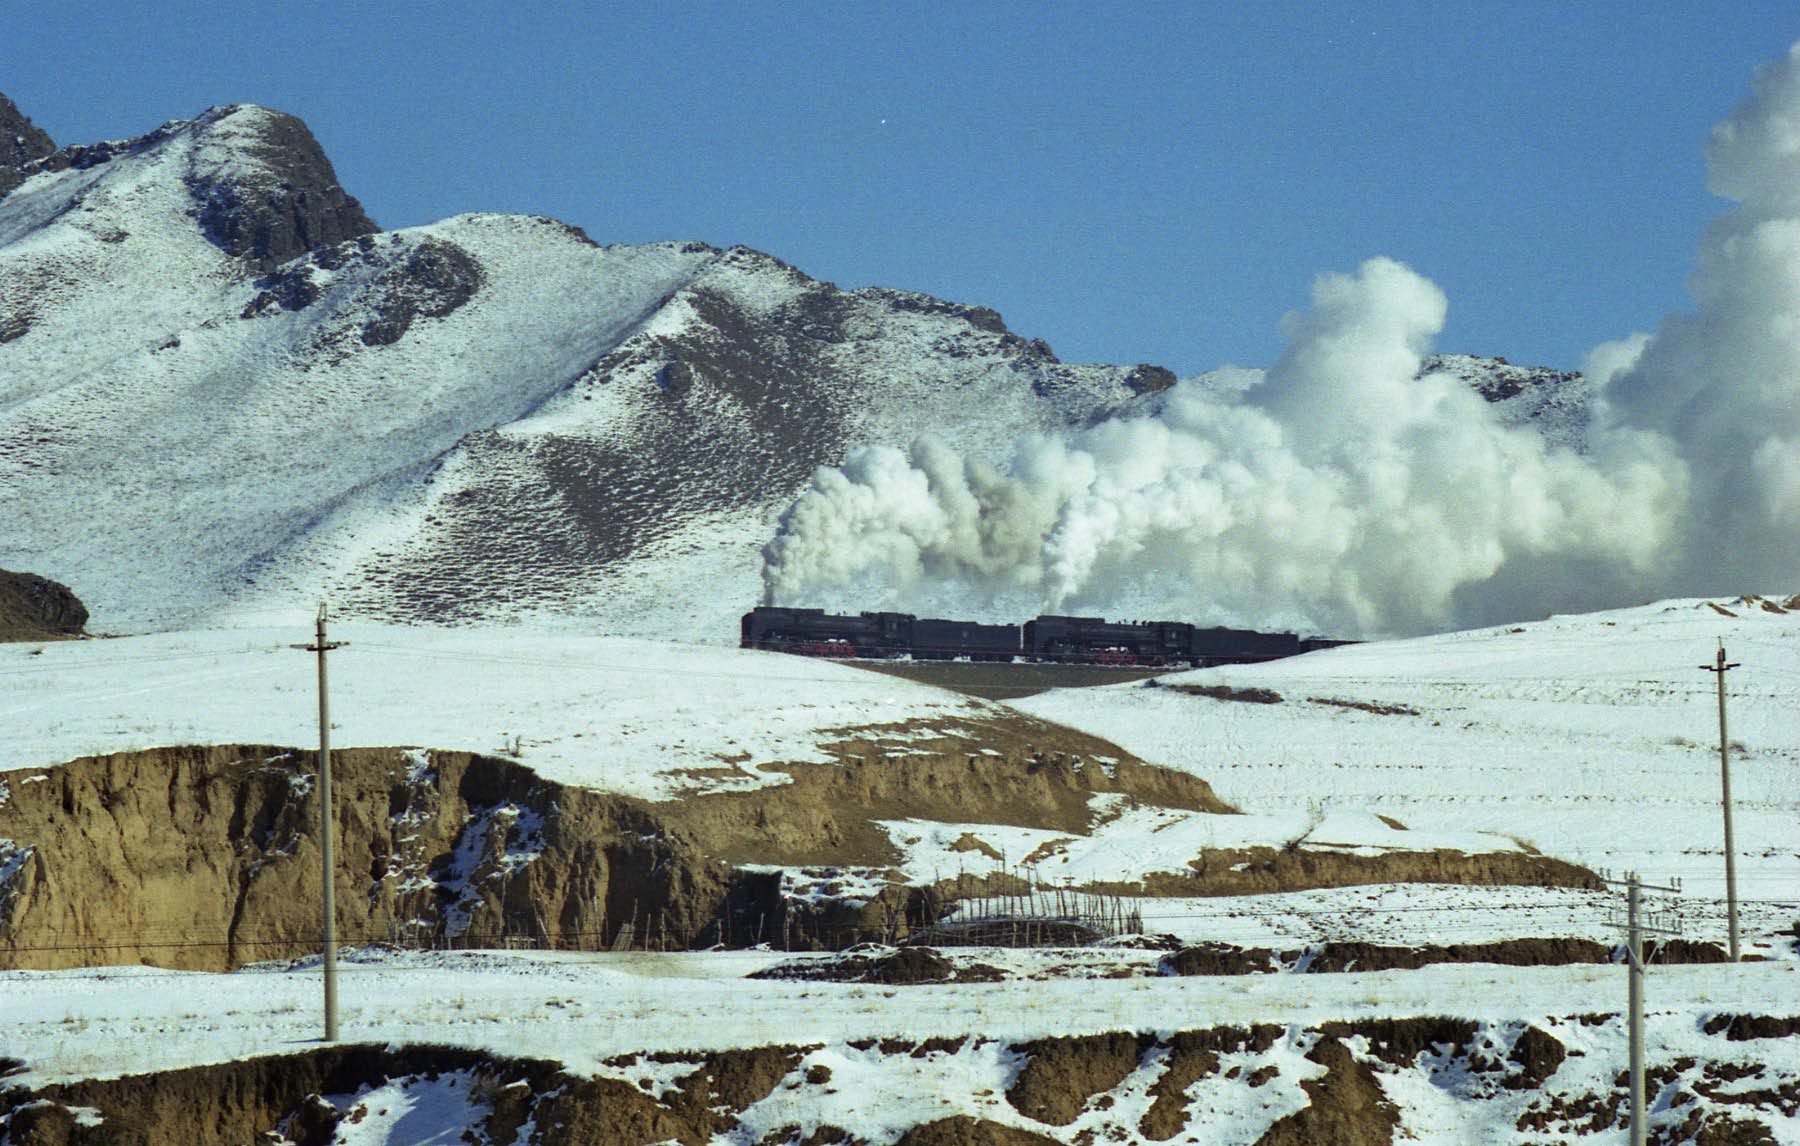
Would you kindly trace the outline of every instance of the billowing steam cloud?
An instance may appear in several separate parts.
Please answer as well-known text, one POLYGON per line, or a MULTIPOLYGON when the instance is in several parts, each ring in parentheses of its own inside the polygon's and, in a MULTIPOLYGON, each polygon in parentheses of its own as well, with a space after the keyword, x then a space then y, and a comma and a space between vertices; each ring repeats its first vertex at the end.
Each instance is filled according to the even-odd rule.
POLYGON ((1757 71, 1751 97, 1712 132, 1706 147, 1711 192, 1739 203, 1706 229, 1689 286, 1699 305, 1696 313, 1667 317, 1653 337, 1638 339, 1638 354, 1617 361, 1607 387, 1613 413, 1621 422, 1655 431, 1674 441, 1690 466, 1694 496, 1662 588, 1678 593, 1787 590, 1800 570, 1800 43, 1783 58, 1757 71))
POLYGON ((1741 202, 1706 231, 1692 285, 1699 311, 1666 319, 1658 331, 1596 348, 1585 367, 1605 388, 1587 452, 1549 447, 1533 430, 1509 427, 1461 380, 1417 373, 1447 310, 1443 293, 1409 268, 1384 258, 1316 282, 1310 311, 1288 319, 1289 349, 1264 375, 1241 371, 1237 387, 1176 386, 1153 414, 1118 418, 1069 435, 1026 437, 999 468, 923 439, 908 450, 862 447, 839 469, 822 470, 788 511, 765 555, 765 592, 771 601, 806 601, 848 586, 876 589, 889 604, 954 601, 989 612, 1073 609, 1282 625, 1349 634, 1408 632, 1567 608, 1632 603, 1652 595, 1788 588, 1800 546, 1800 46, 1758 74, 1753 94, 1708 142, 1711 190, 1741 202))

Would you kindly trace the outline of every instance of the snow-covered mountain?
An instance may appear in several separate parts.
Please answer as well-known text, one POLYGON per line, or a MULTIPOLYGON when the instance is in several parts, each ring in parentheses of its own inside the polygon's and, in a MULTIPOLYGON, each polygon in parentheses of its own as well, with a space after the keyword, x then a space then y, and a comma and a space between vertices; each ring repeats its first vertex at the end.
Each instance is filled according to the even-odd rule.
MULTIPOLYGON (((412 621, 521 620, 598 626, 612 632, 720 639, 757 594, 761 547, 807 477, 860 442, 904 443, 927 428, 963 452, 996 457, 1023 433, 1089 423, 1175 382, 1159 367, 1064 364, 1042 343, 1012 334, 994 311, 890 289, 841 290, 754 250, 685 243, 600 247, 575 227, 536 217, 469 215, 406 231, 378 233, 298 119, 255 106, 219 107, 137 139, 58 150, 8 103, 1 107, 0 196, 0 497, 0 564, 65 581, 90 605, 96 630, 160 628, 228 617, 291 618, 325 596, 347 613, 412 621)), ((1459 359, 1477 386, 1492 374, 1479 359, 1459 359)))

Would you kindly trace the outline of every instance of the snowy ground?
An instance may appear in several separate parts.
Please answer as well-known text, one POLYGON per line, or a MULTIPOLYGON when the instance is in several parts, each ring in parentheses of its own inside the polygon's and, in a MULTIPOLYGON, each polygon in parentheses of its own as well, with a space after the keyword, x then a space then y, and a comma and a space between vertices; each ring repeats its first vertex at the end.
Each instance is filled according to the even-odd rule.
POLYGON ((1276 812, 1240 815, 1203 813, 1137 804, 1117 794, 1099 794, 1092 799, 1097 821, 1089 834, 1077 836, 1051 830, 983 823, 950 823, 912 819, 881 822, 904 855, 902 871, 917 882, 964 872, 976 876, 1029 862, 1034 878, 1051 883, 1128 882, 1152 872, 1187 872, 1189 862, 1204 850, 1281 847, 1293 840, 1312 850, 1365 855, 1438 849, 1478 853, 1519 850, 1515 840, 1495 833, 1396 830, 1365 811, 1342 810, 1316 823, 1303 812, 1276 812), (970 848, 971 839, 986 845, 989 851, 970 848))
MULTIPOLYGON (((1242 1102, 1265 1122, 1306 1104, 1297 1082, 1321 1072, 1302 1061, 1306 1026, 1331 1019, 1445 1014, 1498 1023, 1532 1022, 1551 1030, 1586 1057, 1569 1059, 1558 1082, 1610 1092, 1623 1050, 1617 1021, 1595 1027, 1574 1022, 1573 1015, 1617 1012, 1625 992, 1624 971, 1617 966, 1514 969, 1492 966, 1440 966, 1410 972, 1029 982, 899 988, 848 984, 746 980, 741 976, 782 956, 754 952, 675 955, 419 954, 347 962, 342 975, 342 1037, 357 1043, 445 1042, 510 1055, 557 1058, 574 1071, 641 1081, 655 1066, 604 1060, 638 1052, 703 1050, 769 1044, 818 1045, 801 1066, 828 1065, 841 1099, 778 1090, 744 1117, 747 1125, 779 1125, 796 1113, 882 1135, 885 1128, 960 1113, 1018 1123, 1001 1095, 1018 1070, 1006 1041, 1124 1029, 1162 1032, 1273 1021, 1288 1025, 1279 1088, 1262 1094, 1217 1079, 1193 1098, 1205 1106, 1242 1102), (848 1045, 866 1038, 960 1036, 980 1037, 939 1056, 882 1055, 848 1045)), ((319 980, 315 970, 254 969, 223 976, 121 969, 0 975, 9 1021, 8 1051, 28 1065, 8 1082, 28 1086, 302 1050, 317 1045, 319 980)), ((1702 1034, 1704 1018, 1715 1013, 1768 1013, 1775 1001, 1800 999, 1800 964, 1657 967, 1648 984, 1647 1057, 1654 1066, 1688 1054, 1736 1053, 1791 1071, 1798 1048, 1780 1044, 1729 1044, 1702 1034)), ((1443 1119, 1479 1117, 1428 1088, 1413 1096, 1403 1075, 1385 1084, 1412 1126, 1430 1129, 1443 1119)), ((453 1094, 396 1096, 394 1118, 419 1103, 443 1101, 448 1117, 461 1109, 453 1094)))
MULTIPOLYGON (((1007 710, 926 686, 826 662, 772 653, 516 631, 444 630, 354 624, 332 627, 331 639, 351 642, 330 659, 333 744, 339 747, 415 746, 500 754, 518 746, 519 760, 554 781, 652 799, 699 791, 742 790, 787 782, 786 773, 759 771, 760 764, 832 759, 820 750, 831 730, 916 720, 952 729, 964 718, 1007 710)), ((317 740, 316 659, 289 644, 310 640, 310 629, 208 631, 36 645, 0 645, 0 720, 12 731, 0 745, 0 770, 51 766, 81 756, 167 745, 237 743, 307 746, 317 740)))
POLYGON ((1347 647, 1259 666, 1235 666, 1161 678, 1161 682, 1271 688, 1285 699, 1279 704, 1243 703, 1136 685, 1052 692, 1014 702, 1014 707, 1109 739, 1146 760, 1205 776, 1222 798, 1247 812, 1317 817, 1322 831, 1343 811, 1384 813, 1415 831, 1499 833, 1555 857, 1597 868, 1636 869, 1653 881, 1681 880, 1688 896, 1714 900, 1724 892, 1715 679, 1698 666, 1713 660, 1720 637, 1739 667, 1728 676, 1734 817, 1740 898, 1791 906, 1800 903, 1800 612, 1769 612, 1759 602, 1722 602, 1680 601, 1517 626, 1347 647), (1332 701, 1398 709, 1381 713, 1332 701))
MULTIPOLYGON (((1100 802, 1108 820, 1086 840, 993 825, 890 821, 913 877, 998 863, 956 842, 970 832, 1015 863, 1034 852, 1045 872, 1099 879, 1178 863, 1188 851, 1304 833, 1312 844, 1349 850, 1526 842, 1556 857, 1682 878, 1689 938, 1722 940, 1712 678, 1698 670, 1722 635, 1740 667, 1730 677, 1741 892, 1750 965, 1653 966, 1648 987, 1650 1063, 1726 1053, 1800 1072, 1800 1050, 1788 1042, 1729 1043, 1701 1032, 1712 1013, 1790 1014, 1800 996, 1800 961, 1786 932, 1800 913, 1800 616, 1740 603, 1687 601, 1524 626, 1338 650, 1260 667, 1210 670, 1173 679, 1275 689, 1282 704, 1246 704, 1139 685, 1045 693, 1016 707, 1105 736, 1148 760, 1197 772, 1252 815, 1226 818, 1100 802)), ((1306 1024, 1337 1018, 1444 1014, 1502 1024, 1537 1023, 1575 1050, 1555 1085, 1608 1094, 1624 1059, 1619 1023, 1585 1026, 1567 1016, 1619 1010, 1626 986, 1619 966, 1527 968, 1469 965, 1366 974, 1162 978, 1146 975, 1155 953, 983 953, 1016 976, 995 984, 913 987, 746 980, 743 975, 789 957, 778 952, 664 954, 426 953, 353 957, 343 974, 345 1040, 446 1043, 563 1061, 575 1071, 647 1078, 651 1063, 606 1064, 618 1054, 818 1043, 802 1065, 829 1067, 833 1088, 780 1089, 743 1116, 750 1129, 821 1118, 891 1141, 894 1126, 959 1113, 1019 1123, 1001 1096, 1018 1066, 1004 1041, 1125 1029, 1164 1031, 1271 1021, 1290 1025, 1279 1084, 1264 1092, 1207 1081, 1193 1099, 1230 1125, 1259 1126, 1304 1102, 1306 1024), (983 1035, 957 1050, 915 1058, 856 1049, 853 1039, 969 1035, 983 1035)), ((731 785, 778 781, 755 770, 760 761, 806 759, 832 727, 911 719, 947 725, 996 708, 893 678, 799 658, 598 638, 353 626, 333 633, 353 642, 332 660, 337 742, 498 750, 519 736, 523 761, 562 781, 666 797, 700 782, 686 773, 747 753, 731 785)), ((310 740, 313 659, 286 646, 307 633, 242 630, 0 648, 0 714, 18 733, 0 746, 0 768, 44 767, 77 755, 160 743, 310 740)), ((120 968, 0 973, 0 1008, 10 1024, 4 1052, 26 1063, 20 1086, 212 1062, 316 1046, 318 979, 311 969, 254 968, 225 976, 120 968)), ((1247 946, 1289 947, 1330 939, 1396 943, 1474 943, 1537 935, 1616 940, 1609 892, 1406 884, 1229 898, 1144 900, 1145 930, 1247 946)), ((1435 1140, 1505 1140, 1525 1094, 1470 1103, 1430 1072, 1401 1072, 1382 1082, 1411 1131, 1435 1140)), ((449 1078, 379 1099, 393 1117, 460 1119, 468 1109, 467 1081, 449 1078)), ((1121 1110, 1143 1100, 1153 1063, 1116 1090, 1121 1110)))

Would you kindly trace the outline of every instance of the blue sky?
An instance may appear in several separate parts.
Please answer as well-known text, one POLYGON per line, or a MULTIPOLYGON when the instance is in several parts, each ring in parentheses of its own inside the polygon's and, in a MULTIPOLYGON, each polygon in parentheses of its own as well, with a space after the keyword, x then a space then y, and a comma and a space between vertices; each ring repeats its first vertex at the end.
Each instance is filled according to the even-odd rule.
POLYGON ((539 213, 580 224, 601 243, 693 238, 755 246, 840 285, 894 285, 999 308, 1017 333, 1046 338, 1067 361, 1159 362, 1187 374, 1229 361, 1261 366, 1279 354, 1281 314, 1305 304, 1311 277, 1382 253, 1406 261, 1446 289, 1452 308, 1440 348, 1574 367, 1591 344, 1644 328, 1687 301, 1682 285, 1701 226, 1723 205, 1706 194, 1700 149, 1708 128, 1746 94, 1753 69, 1800 36, 1800 9, 1790 3, 1559 3, 991 5, 630 5, 583 8, 465 3, 304 5, 75 3, 0 3, 0 87, 61 144, 132 135, 221 102, 259 102, 301 115, 322 140, 344 183, 383 226, 400 228, 471 210, 539 213))

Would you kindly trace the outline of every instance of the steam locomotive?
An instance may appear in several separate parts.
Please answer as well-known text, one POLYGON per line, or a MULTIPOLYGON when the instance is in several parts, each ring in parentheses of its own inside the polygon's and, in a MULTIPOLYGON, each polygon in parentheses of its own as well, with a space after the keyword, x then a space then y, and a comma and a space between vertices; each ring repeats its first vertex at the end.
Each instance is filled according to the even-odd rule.
POLYGON ((1200 667, 1271 660, 1352 642, 1219 627, 1204 628, 1176 621, 1109 622, 1101 618, 1043 615, 1019 625, 996 625, 956 620, 928 619, 898 612, 863 612, 855 616, 826 614, 822 609, 757 607, 742 617, 740 646, 824 657, 946 659, 1005 662, 1021 659, 1032 661, 1154 666, 1187 663, 1200 667))

